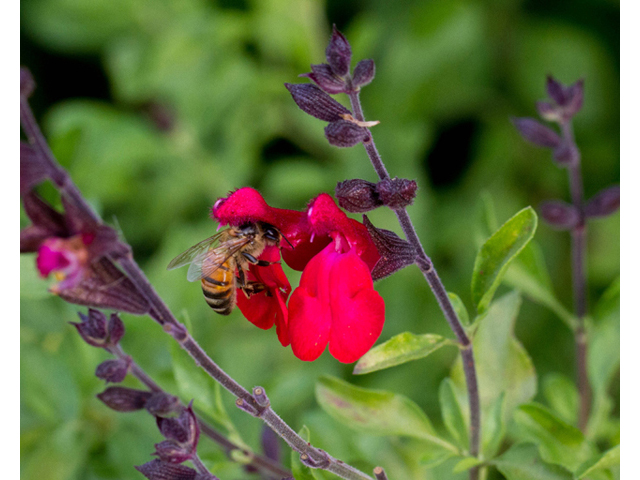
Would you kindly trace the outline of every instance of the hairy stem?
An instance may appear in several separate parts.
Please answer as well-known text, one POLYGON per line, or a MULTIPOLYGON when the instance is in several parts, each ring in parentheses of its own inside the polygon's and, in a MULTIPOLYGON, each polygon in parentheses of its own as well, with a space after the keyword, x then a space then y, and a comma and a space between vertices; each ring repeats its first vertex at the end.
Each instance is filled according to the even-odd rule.
MULTIPOLYGON (((258 454, 252 451, 248 451, 232 442, 213 427, 196 415, 196 417, 202 433, 223 448, 227 454, 234 450, 242 450, 244 454, 251 458, 249 465, 256 468, 275 479, 291 476, 291 472, 269 458, 258 454)), ((135 377, 151 391, 167 393, 135 362, 131 360, 130 365, 130 373, 135 377)), ((130 358, 124 351, 120 345, 107 349, 111 354, 121 359, 126 359, 130 358)))
POLYGON ((587 426, 591 405, 591 387, 589 383, 587 369, 587 336, 585 326, 585 319, 587 311, 587 300, 586 293, 587 289, 586 268, 586 224, 584 212, 584 199, 580 152, 575 142, 571 123, 570 119, 560 124, 563 138, 574 152, 573 162, 568 168, 569 183, 572 202, 580 214, 580 221, 571 231, 571 257, 573 290, 575 310, 577 318, 577 325, 574 331, 576 358, 577 381, 580 398, 580 406, 578 420, 578 427, 584 432, 587 426))
MULTIPOLYGON (((302 455, 306 455, 314 464, 347 480, 373 480, 371 477, 318 449, 309 444, 284 422, 270 407, 264 408, 260 406, 252 395, 225 372, 214 362, 190 335, 186 329, 174 316, 152 286, 138 265, 131 256, 114 259, 150 305, 149 315, 163 326, 164 330, 172 336, 197 364, 226 389, 257 412, 254 416, 259 417, 294 449, 302 455)), ((34 117, 26 98, 21 95, 21 123, 30 142, 46 164, 50 167, 49 175, 60 190, 81 209, 98 222, 102 223, 100 217, 93 211, 67 173, 56 161, 34 117)))
MULTIPOLYGON (((419 239, 406 208, 394 210, 407 240, 417 251, 416 265, 417 264, 435 296, 442 311, 449 325, 461 346, 461 350, 469 400, 470 416, 470 441, 469 450, 471 455, 475 456, 479 455, 480 439, 480 404, 476 371, 471 341, 465 331, 451 303, 444 287, 430 259, 427 255, 419 239)), ((363 143, 368 156, 380 180, 391 178, 374 143, 372 135, 363 143)), ((360 121, 365 121, 358 91, 349 95, 352 108, 356 119, 360 121)), ((478 479, 478 469, 473 467, 470 471, 470 480, 478 479)))

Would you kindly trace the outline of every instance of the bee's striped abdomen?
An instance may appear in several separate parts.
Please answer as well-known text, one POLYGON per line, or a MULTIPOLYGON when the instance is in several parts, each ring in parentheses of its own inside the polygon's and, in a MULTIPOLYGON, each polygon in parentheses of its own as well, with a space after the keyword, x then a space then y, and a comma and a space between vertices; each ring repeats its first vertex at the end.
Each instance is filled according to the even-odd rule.
POLYGON ((202 279, 202 289, 206 301, 214 311, 222 315, 229 315, 235 305, 236 293, 235 277, 232 269, 228 263, 221 266, 209 276, 202 279))

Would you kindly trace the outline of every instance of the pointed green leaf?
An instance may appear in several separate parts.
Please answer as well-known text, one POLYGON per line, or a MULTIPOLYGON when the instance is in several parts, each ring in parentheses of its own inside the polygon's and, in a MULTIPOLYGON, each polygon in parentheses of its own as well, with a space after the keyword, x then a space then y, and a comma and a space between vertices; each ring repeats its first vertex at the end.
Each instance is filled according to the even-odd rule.
POLYGON ((597 455, 580 466, 576 473, 578 479, 584 478, 588 475, 591 475, 598 471, 606 469, 620 464, 620 446, 618 445, 603 453, 598 455, 597 455))
POLYGON ((532 403, 519 406, 515 413, 514 418, 522 437, 527 440, 535 441, 539 446, 541 456, 546 461, 561 465, 572 471, 589 458, 595 453, 594 449, 589 445, 581 431, 563 421, 542 405, 532 403))
POLYGON ((470 321, 468 312, 464 304, 458 295, 449 291, 447 294, 456 313, 460 321, 466 326, 470 326, 470 321))
POLYGON ((491 462, 508 480, 573 480, 573 475, 566 469, 557 465, 548 464, 542 460, 535 445, 529 444, 518 444, 513 446, 506 452, 491 462))
POLYGON ((588 374, 595 395, 604 395, 613 377, 619 368, 620 360, 620 283, 618 278, 605 292, 594 308, 593 321, 588 331, 589 348, 588 353, 588 374))
MULTIPOLYGON (((510 418, 511 413, 517 405, 531 400, 536 392, 537 381, 535 369, 531 360, 525 349, 515 337, 513 332, 514 324, 522 302, 518 292, 512 292, 501 297, 493 303, 478 326, 473 341, 474 354, 480 394, 480 401, 484 419, 490 413, 504 391, 504 418, 510 418)), ((451 376, 465 413, 468 405, 465 379, 460 355, 454 366, 451 376)))
POLYGON ((453 473, 458 473, 466 471, 484 462, 476 457, 466 457, 458 462, 453 469, 453 473))
POLYGON ((335 419, 352 428, 378 435, 401 435, 421 439, 443 448, 457 453, 458 449, 447 441, 439 437, 425 413, 412 401, 404 396, 385 391, 373 390, 357 387, 335 377, 322 376, 316 384, 316 398, 321 407, 335 419))
POLYGON ((505 283, 519 290, 531 300, 548 308, 556 314, 569 328, 574 329, 577 324, 575 317, 556 297, 553 291, 542 251, 540 247, 535 241, 531 241, 520 253, 517 258, 508 269, 505 275, 505 283))
POLYGON ((445 426, 462 449, 469 449, 469 444, 468 429, 459 403, 454 391, 453 384, 450 378, 445 378, 441 383, 439 389, 439 398, 442 416, 445 426))
MULTIPOLYGON (((319 478, 314 470, 300 462, 300 453, 293 451, 291 453, 291 468, 293 476, 295 480, 319 480, 319 478)), ((310 432, 307 426, 303 425, 302 429, 298 433, 306 442, 310 442, 310 432)))
POLYGON ((472 280, 472 298, 479 314, 487 310, 492 298, 502 279, 509 264, 533 237, 537 226, 537 215, 531 207, 527 207, 519 212, 498 229, 485 243, 481 248, 476 258, 472 280))
POLYGON ((445 345, 454 345, 454 342, 439 335, 432 334, 418 335, 408 332, 404 332, 375 347, 365 354, 357 363, 352 374, 363 374, 387 368, 411 361, 426 357, 427 356, 445 345))
POLYGON ((579 395, 575 383, 565 376, 557 373, 551 373, 544 378, 543 383, 543 393, 551 409, 562 419, 571 425, 577 423, 577 417, 579 405, 579 395))

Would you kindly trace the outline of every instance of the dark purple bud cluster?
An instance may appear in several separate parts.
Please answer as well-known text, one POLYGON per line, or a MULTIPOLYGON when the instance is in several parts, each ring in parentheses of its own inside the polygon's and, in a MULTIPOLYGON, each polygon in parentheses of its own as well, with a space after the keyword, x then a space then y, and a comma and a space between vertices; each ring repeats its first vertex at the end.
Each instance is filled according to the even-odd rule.
POLYGON ((353 117, 350 111, 329 96, 334 94, 343 93, 352 94, 358 92, 362 86, 369 84, 373 80, 375 73, 375 63, 371 60, 363 60, 359 62, 354 70, 353 76, 350 75, 351 63, 351 47, 344 36, 334 25, 332 36, 326 51, 327 64, 311 65, 312 72, 299 75, 311 79, 317 86, 310 84, 285 84, 297 105, 305 112, 315 117, 331 123, 325 128, 325 135, 331 145, 339 147, 350 147, 362 142, 369 142, 369 133, 367 128, 378 122, 360 122, 353 117))
MULTIPOLYGON (((538 112, 544 120, 556 122, 565 128, 581 108, 583 103, 584 81, 580 80, 572 85, 564 86, 559 82, 549 76, 547 80, 547 92, 552 102, 541 101, 537 103, 538 112)), ((522 136, 528 141, 540 147, 552 149, 554 159, 558 165, 566 167, 576 164, 579 160, 579 153, 573 141, 565 136, 531 118, 513 118, 512 121, 522 136)))
POLYGON ((358 179, 347 180, 343 182, 339 182, 336 187, 335 194, 340 206, 347 211, 354 213, 362 213, 370 211, 383 205, 393 209, 402 209, 412 204, 416 194, 417 188, 417 182, 413 180, 403 179, 396 178, 391 179, 387 178, 382 180, 376 184, 364 180, 358 179))
POLYGON ((95 375, 99 378, 104 380, 108 383, 119 383, 124 380, 129 370, 131 363, 130 357, 125 358, 111 359, 103 362, 96 367, 95 375))
POLYGON ((589 218, 598 218, 605 217, 617 211, 620 205, 620 189, 619 185, 616 185, 603 190, 590 199, 586 204, 585 209, 585 216, 589 218))
POLYGON ((89 309, 88 315, 78 314, 81 320, 80 323, 69 322, 75 327, 82 338, 85 342, 94 347, 105 348, 115 347, 124 335, 125 331, 124 324, 117 314, 112 314, 108 322, 104 313, 94 309, 89 309))
POLYGON ((400 270, 405 267, 415 263, 417 255, 415 247, 395 234, 394 232, 374 227, 366 215, 363 215, 363 223, 366 227, 381 257, 374 267, 371 273, 374 281, 384 278, 400 270))
POLYGON ((158 428, 166 440, 155 445, 156 449, 154 455, 157 455, 161 461, 174 464, 178 464, 190 459, 195 455, 200 433, 199 425, 196 417, 193 411, 191 402, 188 407, 182 409, 178 417, 156 417, 158 428))

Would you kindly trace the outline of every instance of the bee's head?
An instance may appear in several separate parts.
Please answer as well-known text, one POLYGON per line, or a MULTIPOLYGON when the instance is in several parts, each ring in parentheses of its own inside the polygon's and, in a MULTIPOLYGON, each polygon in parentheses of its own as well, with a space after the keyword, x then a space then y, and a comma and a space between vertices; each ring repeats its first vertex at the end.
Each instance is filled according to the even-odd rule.
POLYGON ((282 237, 281 233, 277 228, 272 225, 265 223, 261 225, 263 232, 263 236, 266 241, 268 245, 273 245, 278 246, 282 237))

